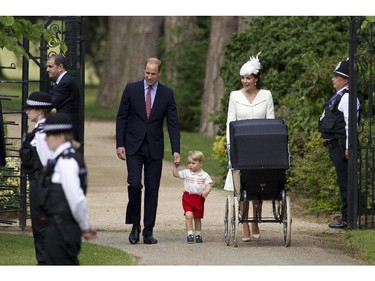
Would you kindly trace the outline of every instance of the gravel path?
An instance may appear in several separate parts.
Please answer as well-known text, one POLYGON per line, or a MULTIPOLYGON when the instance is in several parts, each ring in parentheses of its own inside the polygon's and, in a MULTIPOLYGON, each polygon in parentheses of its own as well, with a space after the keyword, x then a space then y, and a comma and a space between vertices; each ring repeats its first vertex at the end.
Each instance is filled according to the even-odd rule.
MULTIPOLYGON (((240 241, 237 248, 225 245, 223 235, 223 226, 226 191, 214 189, 206 200, 206 207, 202 234, 205 243, 200 244, 187 244, 181 201, 182 188, 180 181, 172 176, 172 168, 170 163, 164 161, 156 226, 154 230, 154 236, 158 239, 159 243, 155 245, 146 245, 141 242, 136 245, 129 245, 128 238, 131 226, 124 224, 125 209, 127 202, 125 162, 118 159, 115 152, 115 122, 86 122, 85 139, 85 157, 89 172, 89 180, 88 199, 91 224, 99 230, 99 237, 93 242, 121 249, 135 256, 140 265, 360 265, 364 263, 345 254, 327 241, 322 234, 331 238, 342 234, 341 230, 335 231, 328 228, 326 222, 322 223, 301 220, 293 216, 291 246, 287 248, 284 245, 282 225, 275 223, 266 223, 260 224, 262 236, 260 240, 247 243, 240 241)), ((269 209, 269 202, 265 202, 264 213, 269 209)), ((293 201, 291 205, 293 213, 293 201)))

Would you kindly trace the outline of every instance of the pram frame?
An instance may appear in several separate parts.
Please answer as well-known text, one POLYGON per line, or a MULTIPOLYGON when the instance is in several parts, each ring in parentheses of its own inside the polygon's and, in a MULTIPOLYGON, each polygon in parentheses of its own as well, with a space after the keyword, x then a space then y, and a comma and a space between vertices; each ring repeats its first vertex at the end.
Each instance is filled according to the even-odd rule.
POLYGON ((283 224, 284 243, 286 247, 289 247, 291 243, 291 228, 292 218, 290 202, 290 197, 286 195, 285 187, 272 197, 267 194, 266 198, 261 195, 255 197, 254 194, 247 196, 247 189, 241 189, 240 180, 241 174, 236 172, 236 170, 231 169, 233 177, 233 184, 234 188, 233 195, 227 195, 225 203, 224 226, 224 240, 227 246, 231 244, 237 248, 239 239, 238 234, 239 224, 256 222, 261 223, 278 223, 283 224), (263 217, 262 211, 263 211, 263 201, 271 201, 273 217, 263 217), (248 215, 249 211, 249 203, 242 205, 246 206, 241 210, 240 205, 241 202, 249 202, 251 201, 258 201, 256 209, 256 214, 252 216, 248 215))

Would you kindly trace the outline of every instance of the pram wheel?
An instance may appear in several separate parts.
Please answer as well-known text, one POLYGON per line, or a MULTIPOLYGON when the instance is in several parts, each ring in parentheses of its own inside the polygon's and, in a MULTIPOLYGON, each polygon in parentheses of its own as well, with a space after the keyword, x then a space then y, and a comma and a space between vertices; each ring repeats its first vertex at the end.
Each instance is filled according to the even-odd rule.
POLYGON ((272 200, 272 207, 274 218, 276 221, 280 221, 281 223, 282 219, 282 215, 281 202, 282 204, 281 200, 272 200))
POLYGON ((225 204, 225 208, 224 223, 224 240, 227 246, 230 244, 231 232, 230 225, 232 206, 231 201, 231 197, 229 196, 227 196, 225 204))
POLYGON ((291 213, 290 198, 289 196, 285 196, 285 200, 283 200, 284 205, 283 210, 284 208, 283 215, 283 229, 284 235, 285 247, 289 247, 291 242, 291 228, 292 218, 291 213))
POLYGON ((238 243, 238 233, 239 215, 239 207, 238 198, 234 196, 233 200, 231 218, 231 233, 233 245, 235 247, 237 247, 238 243))

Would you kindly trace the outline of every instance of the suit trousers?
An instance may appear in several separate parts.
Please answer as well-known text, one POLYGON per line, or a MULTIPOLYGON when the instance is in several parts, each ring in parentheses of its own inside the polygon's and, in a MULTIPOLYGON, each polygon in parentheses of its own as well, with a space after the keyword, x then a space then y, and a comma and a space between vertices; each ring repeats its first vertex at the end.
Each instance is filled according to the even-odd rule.
POLYGON ((328 145, 329 151, 329 155, 330 159, 334 166, 336 171, 338 185, 339 187, 341 199, 341 210, 342 220, 347 221, 347 204, 348 170, 348 162, 345 156, 345 139, 339 139, 337 140, 331 140, 328 145))
POLYGON ((144 225, 143 236, 152 235, 155 224, 158 201, 158 197, 162 168, 162 159, 153 159, 150 154, 149 144, 145 140, 140 149, 133 155, 126 155, 126 159, 128 175, 128 204, 126 210, 126 217, 125 224, 132 224, 138 226, 140 225, 141 215, 142 183, 142 168, 144 172, 144 216, 143 221, 144 225))

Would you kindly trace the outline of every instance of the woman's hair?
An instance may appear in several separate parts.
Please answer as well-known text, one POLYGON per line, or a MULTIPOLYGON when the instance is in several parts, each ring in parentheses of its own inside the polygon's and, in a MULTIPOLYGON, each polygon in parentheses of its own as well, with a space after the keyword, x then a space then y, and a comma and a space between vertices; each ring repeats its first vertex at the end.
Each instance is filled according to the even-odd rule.
POLYGON ((72 142, 74 139, 74 135, 72 131, 68 131, 70 132, 65 132, 65 139, 68 141, 72 142))
POLYGON ((256 79, 257 79, 256 86, 257 89, 261 89, 263 84, 262 80, 260 76, 260 72, 257 73, 259 74, 253 74, 256 79))
POLYGON ((45 117, 53 110, 49 108, 41 108, 44 118, 45 117))
POLYGON ((188 155, 192 160, 200 162, 202 162, 203 164, 204 160, 204 154, 200 151, 189 151, 188 155))

